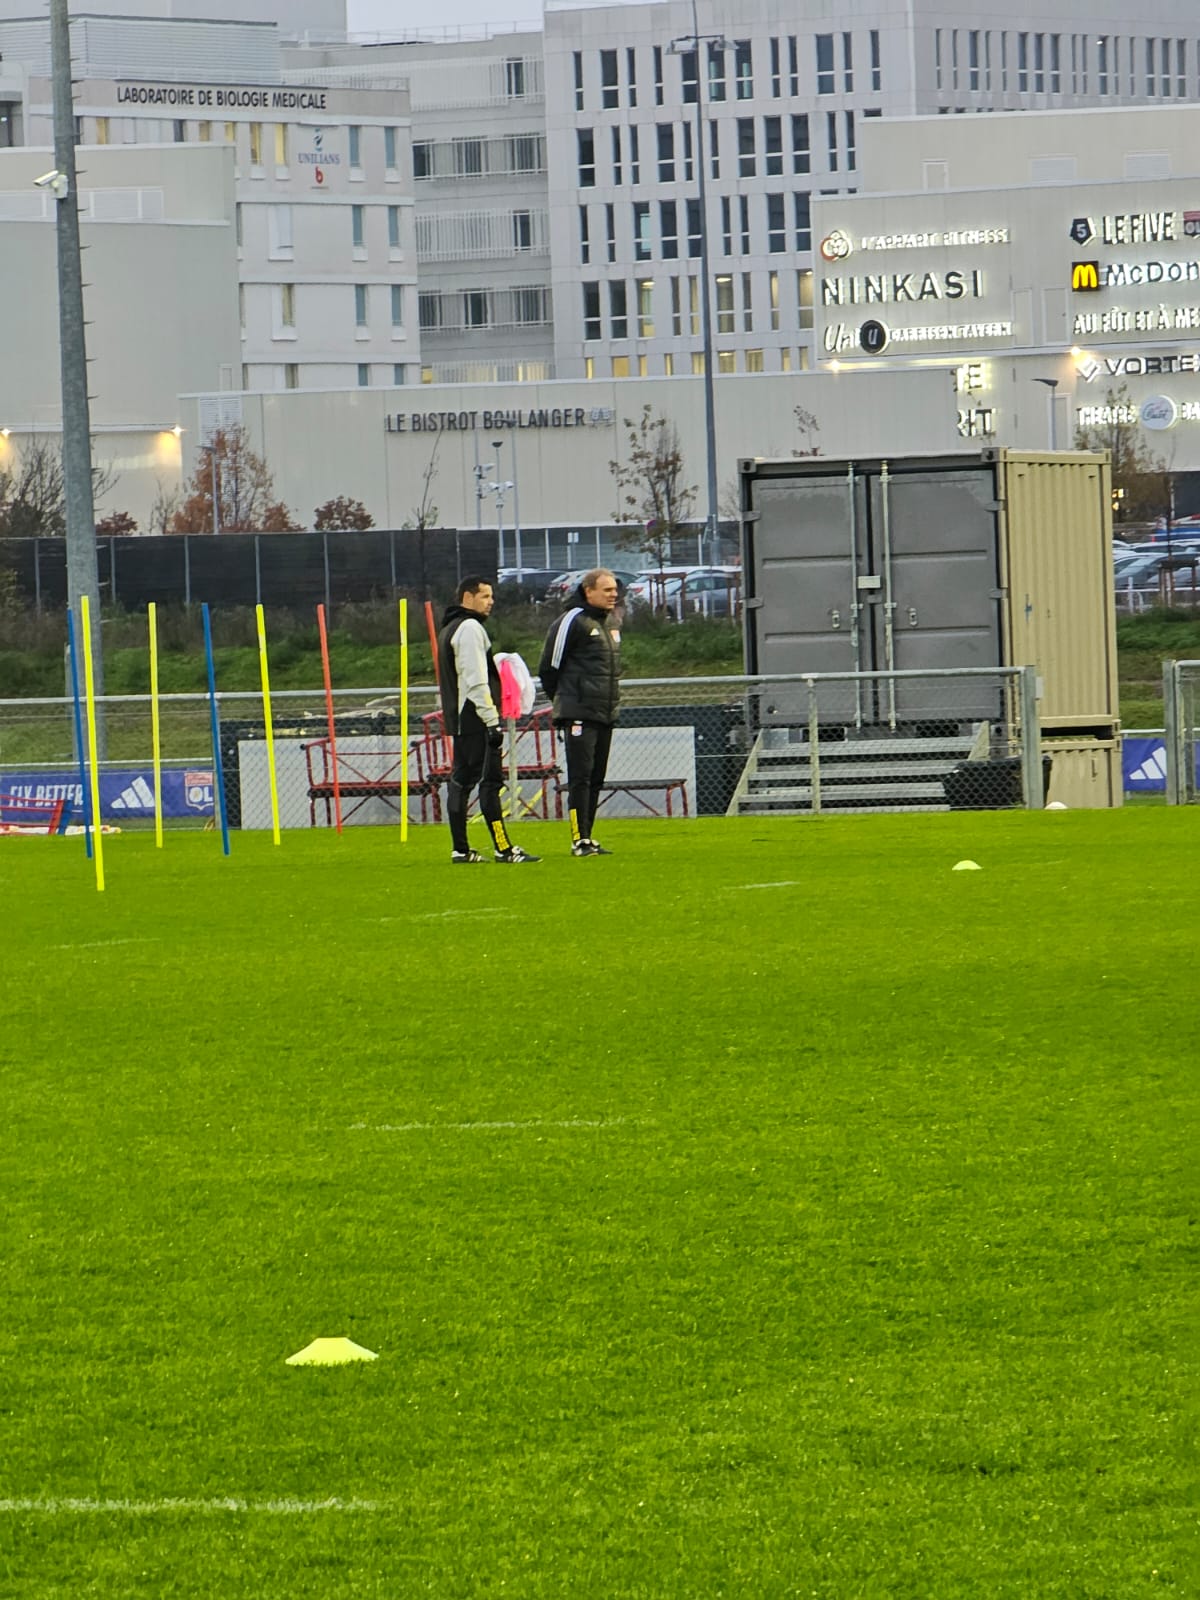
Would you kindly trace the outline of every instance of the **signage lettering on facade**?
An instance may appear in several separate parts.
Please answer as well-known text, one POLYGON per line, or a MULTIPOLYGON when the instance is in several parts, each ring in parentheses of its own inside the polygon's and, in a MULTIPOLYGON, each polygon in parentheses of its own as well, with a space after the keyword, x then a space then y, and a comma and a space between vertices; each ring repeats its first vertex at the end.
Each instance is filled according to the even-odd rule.
POLYGON ((1110 307, 1103 310, 1077 313, 1073 319, 1073 334, 1077 339, 1102 334, 1147 332, 1183 332, 1200 330, 1200 305, 1173 307, 1161 303, 1157 306, 1133 308, 1110 307))
POLYGON ((952 269, 942 273, 935 272, 896 274, 874 274, 858 276, 826 278, 822 279, 822 304, 835 306, 880 303, 916 303, 928 300, 957 299, 965 297, 982 298, 984 294, 983 273, 979 268, 969 271, 952 269))
POLYGON ((543 429, 558 430, 587 426, 611 425, 614 415, 612 408, 561 407, 512 410, 394 413, 385 415, 385 431, 389 433, 464 432, 480 428, 485 432, 501 429, 543 429))
POLYGON ((1180 373, 1200 374, 1200 353, 1186 352, 1178 355, 1132 355, 1114 358, 1106 357, 1102 363, 1094 360, 1081 364, 1077 370, 1089 383, 1100 377, 1166 375, 1180 373))
POLYGON ((121 84, 117 85, 117 104, 204 109, 237 109, 325 111, 327 107, 327 92, 323 90, 280 87, 253 88, 167 84, 121 84))
POLYGON ((1071 289, 1076 292, 1095 291, 1099 289, 1099 265, 1097 261, 1074 262, 1072 266, 1071 289))
POLYGON ((967 229, 906 233, 861 237, 859 247, 862 251, 882 251, 908 249, 948 248, 1007 244, 1010 238, 1009 229, 1005 228, 967 229))
POLYGON ((1138 404, 1083 406, 1077 408, 1077 421, 1080 428, 1101 428, 1116 425, 1140 425, 1152 431, 1168 430, 1178 421, 1200 423, 1200 400, 1177 401, 1168 396, 1155 395, 1138 404))

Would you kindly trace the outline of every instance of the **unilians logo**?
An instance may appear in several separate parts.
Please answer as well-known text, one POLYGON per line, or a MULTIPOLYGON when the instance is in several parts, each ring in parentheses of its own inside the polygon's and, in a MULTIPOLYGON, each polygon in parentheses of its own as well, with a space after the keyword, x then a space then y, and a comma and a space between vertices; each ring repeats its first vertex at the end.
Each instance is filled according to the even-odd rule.
POLYGON ((821 257, 827 261, 833 261, 845 259, 851 255, 853 246, 849 237, 842 230, 837 229, 821 241, 820 250, 821 257))
POLYGON ((1095 291, 1099 289, 1099 276, 1098 263, 1094 261, 1074 262, 1072 266, 1071 289, 1076 292, 1095 291))

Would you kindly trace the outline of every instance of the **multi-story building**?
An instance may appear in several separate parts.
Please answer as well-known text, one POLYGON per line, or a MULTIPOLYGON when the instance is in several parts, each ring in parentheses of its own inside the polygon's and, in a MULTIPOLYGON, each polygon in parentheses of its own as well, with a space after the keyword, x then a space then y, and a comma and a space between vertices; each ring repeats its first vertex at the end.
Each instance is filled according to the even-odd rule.
MULTIPOLYGON (((228 381, 232 389, 339 388, 394 385, 417 380, 420 358, 409 120, 404 82, 395 76, 368 87, 303 82, 303 74, 283 74, 278 28, 267 21, 227 23, 166 18, 85 17, 75 20, 72 41, 80 164, 86 168, 89 147, 228 143, 235 151, 238 297, 241 311, 242 359, 228 381)), ((48 27, 44 20, 0 23, 0 50, 9 79, 21 96, 8 116, 23 129, 21 143, 49 148, 53 143, 48 27)), ((91 321, 102 320, 105 308, 91 304, 91 321)))
POLYGON ((707 0, 678 0, 631 6, 555 6, 546 10, 545 57, 556 372, 559 377, 658 376, 702 371, 700 257, 707 224, 716 370, 722 373, 803 370, 814 362, 812 198, 856 191, 862 121, 904 115, 1154 104, 1200 93, 1200 48, 1194 0, 1148 0, 1134 22, 1122 0, 1097 0, 1084 20, 1069 0, 1045 0, 1031 12, 1026 0, 991 0, 984 13, 973 5, 915 0, 900 11, 877 0, 844 0, 835 17, 817 0, 739 0, 735 7, 707 0))

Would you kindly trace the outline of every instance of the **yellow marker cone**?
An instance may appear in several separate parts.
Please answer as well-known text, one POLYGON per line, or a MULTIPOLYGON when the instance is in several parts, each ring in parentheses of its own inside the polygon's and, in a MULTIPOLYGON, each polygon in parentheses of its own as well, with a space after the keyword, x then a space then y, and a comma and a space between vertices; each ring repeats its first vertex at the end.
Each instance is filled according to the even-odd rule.
POLYGON ((317 1338, 301 1351, 285 1359, 288 1365, 335 1365, 358 1361, 369 1361, 378 1359, 377 1353, 372 1352, 344 1337, 331 1338, 317 1338))
POLYGON ((962 860, 951 869, 956 872, 965 871, 977 871, 982 870, 978 863, 971 860, 962 860))

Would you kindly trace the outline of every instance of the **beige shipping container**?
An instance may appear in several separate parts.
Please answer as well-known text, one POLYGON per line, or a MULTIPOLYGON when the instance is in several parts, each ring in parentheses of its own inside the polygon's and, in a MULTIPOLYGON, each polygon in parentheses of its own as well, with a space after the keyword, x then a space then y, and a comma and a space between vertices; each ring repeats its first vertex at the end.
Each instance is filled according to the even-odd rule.
POLYGON ((1028 453, 999 451, 1002 529, 1000 542, 1002 584, 1006 594, 1007 660, 1011 665, 1036 664, 1039 675, 1041 723, 1047 740, 1066 733, 1112 740, 1118 727, 1119 711, 1112 554, 1110 465, 1108 453, 1028 453))

